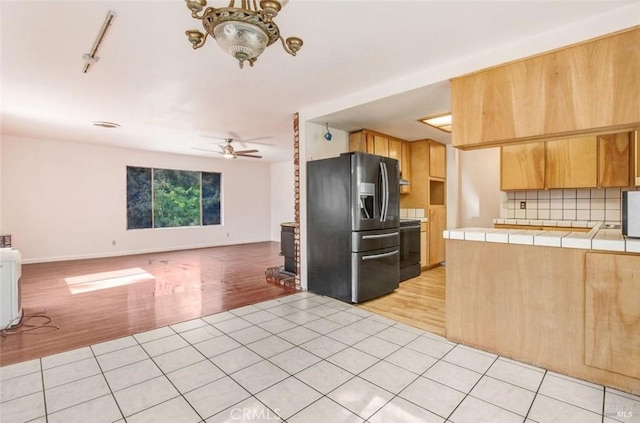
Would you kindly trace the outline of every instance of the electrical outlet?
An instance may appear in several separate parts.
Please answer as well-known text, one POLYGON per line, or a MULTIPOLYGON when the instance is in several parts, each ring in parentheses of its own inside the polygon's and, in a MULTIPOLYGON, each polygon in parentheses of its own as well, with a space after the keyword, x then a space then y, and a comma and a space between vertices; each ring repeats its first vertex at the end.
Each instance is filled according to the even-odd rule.
POLYGON ((520 209, 526 209, 526 201, 521 201, 520 204, 520 209))

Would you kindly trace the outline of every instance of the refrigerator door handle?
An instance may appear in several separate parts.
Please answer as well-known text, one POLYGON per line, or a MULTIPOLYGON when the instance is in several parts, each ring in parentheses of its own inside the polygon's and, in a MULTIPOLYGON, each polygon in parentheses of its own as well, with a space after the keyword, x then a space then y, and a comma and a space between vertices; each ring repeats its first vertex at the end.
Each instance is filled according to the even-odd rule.
POLYGON ((374 260, 378 259, 392 256, 398 254, 399 250, 395 250, 387 253, 378 254, 367 256, 363 256, 362 259, 363 261, 370 260, 374 260))
MULTIPOLYGON (((377 239, 391 237, 400 235, 399 234, 399 232, 393 232, 391 233, 375 235, 366 235, 361 238, 363 239, 377 239)), ((418 228, 420 228, 419 225, 418 228)))
POLYGON ((388 175, 386 165, 384 162, 380 162, 380 167, 382 179, 382 196, 381 213, 380 222, 385 222, 388 209, 389 194, 388 179, 388 175))

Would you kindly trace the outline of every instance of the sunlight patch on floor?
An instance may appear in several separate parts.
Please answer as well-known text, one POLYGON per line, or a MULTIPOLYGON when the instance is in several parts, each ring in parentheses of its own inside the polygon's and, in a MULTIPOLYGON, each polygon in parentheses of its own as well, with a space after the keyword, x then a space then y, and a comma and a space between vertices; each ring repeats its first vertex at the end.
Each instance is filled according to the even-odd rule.
POLYGON ((132 268, 113 271, 97 273, 65 278, 67 284, 72 295, 76 294, 89 292, 137 283, 143 281, 156 279, 153 275, 141 268, 132 268))

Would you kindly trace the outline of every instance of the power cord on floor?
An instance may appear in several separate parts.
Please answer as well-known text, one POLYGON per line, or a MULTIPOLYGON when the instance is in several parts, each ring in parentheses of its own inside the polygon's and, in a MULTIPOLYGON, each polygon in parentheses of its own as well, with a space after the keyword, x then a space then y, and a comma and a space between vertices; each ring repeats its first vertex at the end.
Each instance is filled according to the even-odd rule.
POLYGON ((58 326, 52 324, 52 319, 42 312, 31 314, 25 314, 20 322, 15 327, 9 327, 14 323, 12 322, 6 327, 0 330, 0 336, 4 338, 10 335, 25 333, 28 334, 38 334, 43 332, 33 333, 29 333, 29 332, 45 328, 50 329, 53 331, 60 329, 58 326), (38 318, 44 319, 44 321, 39 323, 30 323, 31 320, 38 318))

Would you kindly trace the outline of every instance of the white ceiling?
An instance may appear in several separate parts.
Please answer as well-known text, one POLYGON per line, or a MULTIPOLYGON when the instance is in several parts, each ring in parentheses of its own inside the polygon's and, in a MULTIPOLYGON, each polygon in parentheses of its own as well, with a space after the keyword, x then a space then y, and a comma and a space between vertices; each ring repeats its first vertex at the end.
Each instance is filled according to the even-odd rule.
MULTIPOLYGON (((292 116, 295 112, 353 94, 381 84, 513 42, 615 11, 638 1, 580 1, 381 1, 369 0, 314 1, 292 0, 276 19, 283 36, 300 36, 305 42, 296 58, 286 54, 278 43, 266 49, 253 68, 240 69, 234 58, 220 51, 213 39, 194 52, 183 31, 199 27, 182 0, 162 1, 1 1, 1 72, 2 134, 93 143, 182 154, 220 156, 199 151, 192 147, 217 150, 220 141, 208 137, 264 138, 235 147, 259 149, 268 163, 292 158, 292 116), (109 9, 117 14, 98 53, 100 60, 84 75, 82 54, 89 52, 109 9), (122 127, 111 131, 90 125, 97 120, 118 122, 122 127)), ((431 137, 447 143, 450 136, 416 122, 419 117, 449 111, 449 84, 445 81, 315 118, 316 122, 349 131, 365 127, 409 140, 431 137)), ((224 0, 209 2, 218 8, 228 3, 224 0)))

